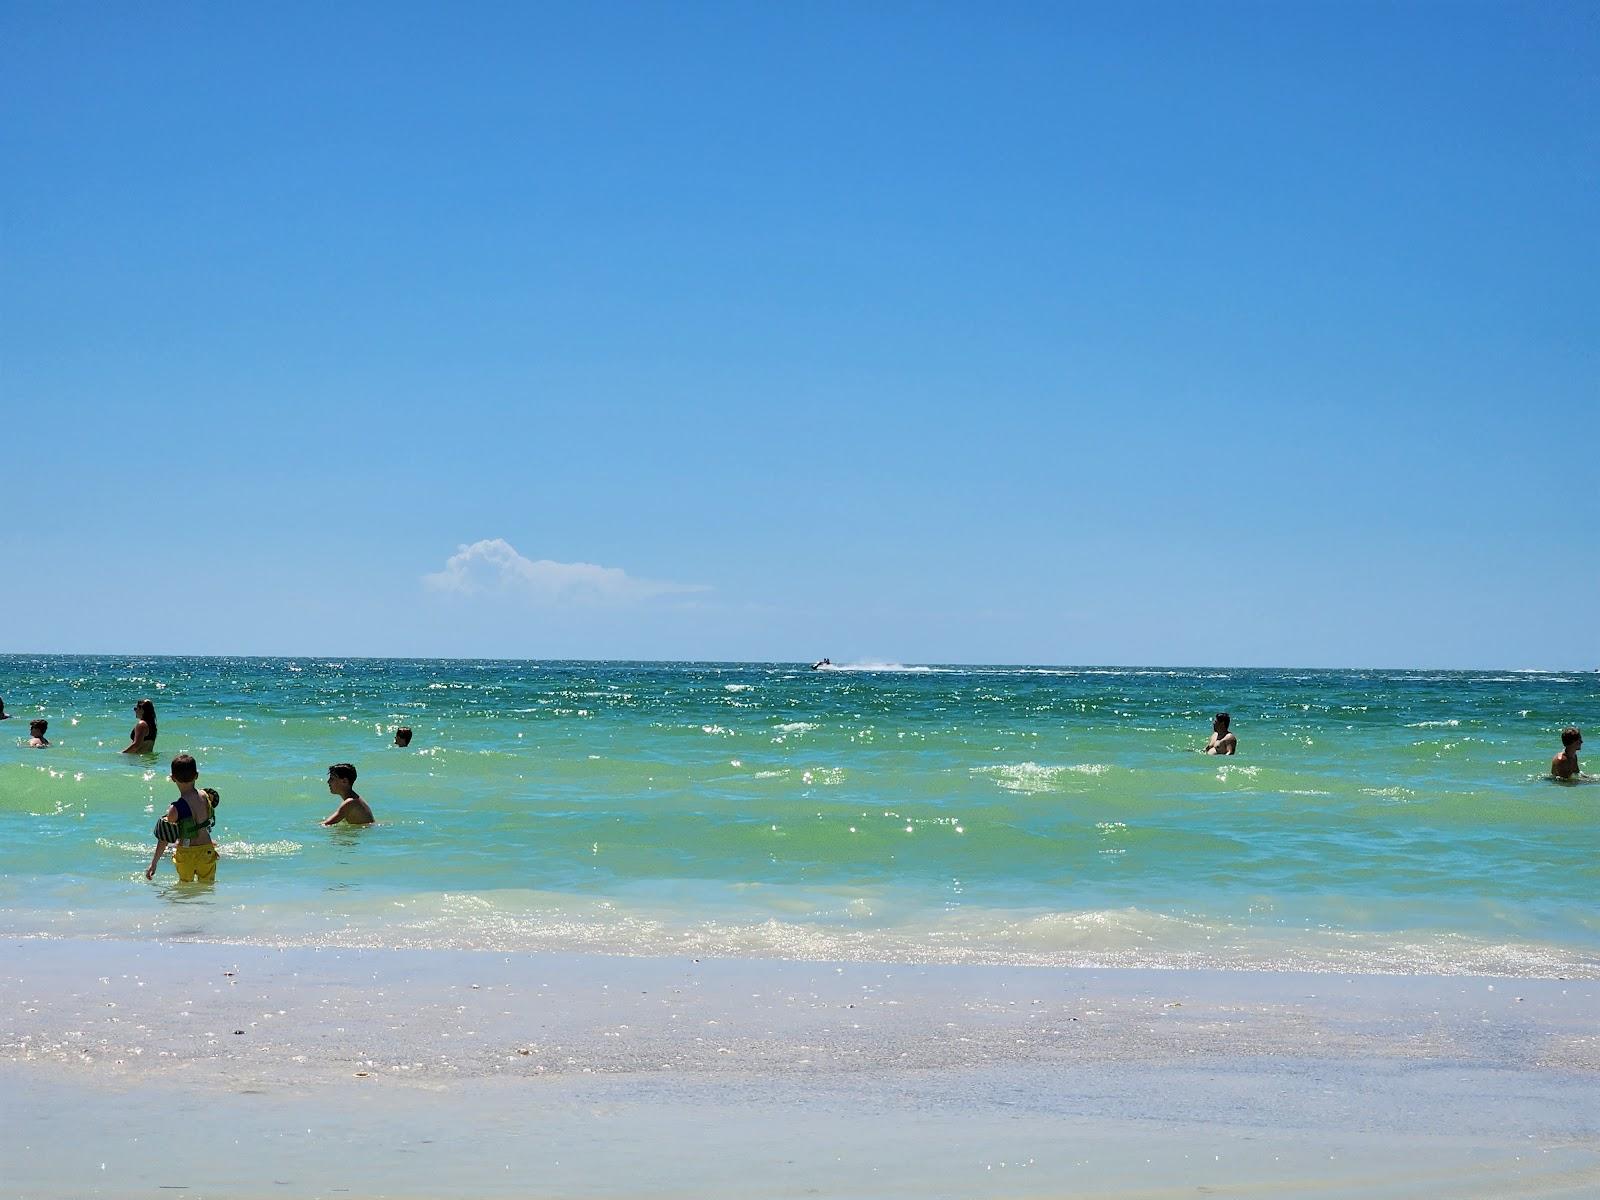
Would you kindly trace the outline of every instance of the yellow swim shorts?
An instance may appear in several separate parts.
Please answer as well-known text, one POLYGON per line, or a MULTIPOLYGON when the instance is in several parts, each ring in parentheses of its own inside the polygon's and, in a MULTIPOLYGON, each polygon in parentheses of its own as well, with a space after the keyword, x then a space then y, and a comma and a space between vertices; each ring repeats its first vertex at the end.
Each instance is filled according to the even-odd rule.
POLYGON ((180 882, 214 882, 219 857, 213 844, 193 846, 176 846, 173 851, 173 861, 180 882))

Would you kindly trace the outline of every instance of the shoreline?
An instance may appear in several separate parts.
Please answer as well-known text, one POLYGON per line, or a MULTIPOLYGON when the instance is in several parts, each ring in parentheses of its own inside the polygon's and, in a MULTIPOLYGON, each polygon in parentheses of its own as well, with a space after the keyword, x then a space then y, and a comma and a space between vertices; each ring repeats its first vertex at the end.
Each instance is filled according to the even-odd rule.
MULTIPOLYGON (((425 1171, 432 1194, 613 1196, 860 1195, 1157 1195, 1202 1186, 1275 1195, 1575 1195, 1600 1186, 1599 1039, 1592 1030, 1600 982, 1579 980, 629 958, 480 951, 316 950, 167 942, 8 941, 0 982, 0 1066, 7 1161, 23 1163, 19 1196, 124 1195, 148 1186, 239 1197, 276 1171, 299 1192, 408 1197, 412 1172, 425 1171), (174 1168, 145 1148, 174 1114, 189 1111, 228 1133, 226 1153, 174 1168), (320 1121, 352 1123, 333 1151, 320 1121), (82 1127, 96 1131, 80 1155, 73 1140, 82 1127)), ((258 1192, 285 1194, 268 1178, 258 1192)))
MULTIPOLYGON (((1266 926, 1246 931, 1218 919, 1208 930, 1196 918, 1128 908, 1083 912, 989 912, 993 930, 978 934, 971 905, 948 923, 938 917, 869 929, 795 919, 777 901, 742 922, 717 909, 664 911, 639 895, 613 899, 548 895, 517 909, 475 896, 465 924, 459 895, 370 895, 359 911, 348 896, 335 914, 277 897, 271 904, 231 886, 228 909, 206 906, 215 896, 174 882, 130 924, 126 910, 71 907, 80 897, 64 896, 53 911, 0 906, 0 942, 153 946, 167 944, 272 952, 443 954, 793 963, 1118 972, 1480 979, 1600 982, 1600 958, 1589 946, 1497 939, 1447 930, 1331 930, 1266 926)), ((131 904, 147 900, 135 891, 131 904)))

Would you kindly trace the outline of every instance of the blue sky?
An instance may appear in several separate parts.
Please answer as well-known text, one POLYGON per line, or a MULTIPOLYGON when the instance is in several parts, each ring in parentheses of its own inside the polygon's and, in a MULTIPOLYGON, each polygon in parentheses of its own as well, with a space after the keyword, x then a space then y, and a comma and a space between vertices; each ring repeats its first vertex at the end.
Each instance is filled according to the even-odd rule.
POLYGON ((1600 22, 1591 5, 197 5, 4 4, 0 44, 0 381, 5 409, 0 650, 1198 664, 1588 667, 1600 666, 1600 191, 1600 22))

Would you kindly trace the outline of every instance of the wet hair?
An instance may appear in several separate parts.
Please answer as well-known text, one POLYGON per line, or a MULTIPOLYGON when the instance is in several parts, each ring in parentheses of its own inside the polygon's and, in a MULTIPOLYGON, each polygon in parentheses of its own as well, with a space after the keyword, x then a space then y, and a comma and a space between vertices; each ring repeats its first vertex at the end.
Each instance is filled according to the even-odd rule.
POLYGON ((48 721, 44 719, 35 719, 30 722, 30 734, 33 736, 42 736, 47 729, 48 725, 48 721))
POLYGON ((1217 712, 1214 717, 1214 725, 1220 724, 1225 731, 1231 723, 1231 715, 1227 712, 1217 712))
POLYGON ((152 741, 157 737, 157 724, 155 708, 152 701, 148 699, 139 699, 134 706, 134 710, 138 718, 146 722, 149 728, 149 736, 152 741))
POLYGON ((1571 747, 1581 742, 1582 737, 1581 732, 1577 727, 1568 727, 1561 732, 1561 740, 1564 747, 1571 747))
POLYGON ((173 781, 180 783, 193 783, 198 777, 199 772, 196 760, 190 754, 182 753, 172 758, 170 766, 170 775, 173 781))
POLYGON ((329 778, 337 778, 351 784, 356 781, 357 773, 355 766, 349 763, 335 763, 328 768, 329 778))
POLYGON ((413 730, 409 727, 402 726, 395 729, 395 744, 403 746, 408 745, 413 736, 413 730))

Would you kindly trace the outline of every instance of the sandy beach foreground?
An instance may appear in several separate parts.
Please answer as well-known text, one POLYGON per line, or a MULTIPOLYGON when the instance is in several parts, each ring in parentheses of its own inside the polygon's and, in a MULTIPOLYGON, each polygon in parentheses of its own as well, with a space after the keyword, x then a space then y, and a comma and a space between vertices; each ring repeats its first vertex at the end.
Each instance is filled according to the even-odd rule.
POLYGON ((670 960, 451 952, 277 950, 216 944, 12 940, 0 986, 0 1084, 5 1196, 74 1196, 763 1196, 1579 1196, 1600 1192, 1600 1039, 1593 1026, 1600 984, 1590 981, 670 960))

